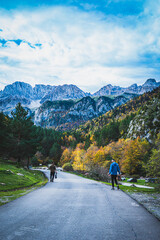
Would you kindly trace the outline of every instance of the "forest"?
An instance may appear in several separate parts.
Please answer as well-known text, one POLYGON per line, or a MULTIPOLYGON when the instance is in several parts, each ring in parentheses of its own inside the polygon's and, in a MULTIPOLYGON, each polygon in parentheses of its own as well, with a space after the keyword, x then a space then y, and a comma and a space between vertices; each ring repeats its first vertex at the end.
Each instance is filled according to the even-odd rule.
POLYGON ((17 164, 29 167, 30 165, 37 166, 40 164, 46 165, 54 161, 57 166, 62 166, 65 170, 82 172, 96 179, 106 180, 108 171, 112 159, 119 163, 122 174, 129 176, 150 176, 160 178, 160 91, 160 87, 150 92, 148 92, 135 98, 97 118, 91 120, 82 125, 77 128, 67 132, 61 132, 51 128, 48 129, 35 126, 28 115, 28 113, 19 103, 16 108, 12 113, 12 118, 0 112, 0 156, 5 160, 9 159, 16 162, 17 164))

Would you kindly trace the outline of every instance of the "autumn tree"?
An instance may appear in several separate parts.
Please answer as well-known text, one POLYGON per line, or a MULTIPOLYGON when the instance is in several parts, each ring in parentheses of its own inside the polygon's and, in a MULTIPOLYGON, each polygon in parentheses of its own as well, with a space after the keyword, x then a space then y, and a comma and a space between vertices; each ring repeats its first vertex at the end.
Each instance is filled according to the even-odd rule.
POLYGON ((93 159, 94 164, 96 165, 103 166, 105 163, 106 159, 106 155, 105 151, 103 147, 99 147, 101 148, 99 149, 98 150, 95 154, 94 158, 93 159))
POLYGON ((121 168, 124 157, 124 151, 126 144, 127 141, 123 139, 119 139, 117 142, 113 142, 106 146, 105 149, 106 154, 108 157, 108 164, 111 163, 111 159, 115 159, 118 164, 119 164, 120 168, 121 168))
POLYGON ((148 144, 147 140, 142 140, 138 137, 137 139, 127 141, 127 143, 124 150, 124 154, 123 156, 124 158, 122 162, 122 172, 128 173, 129 175, 138 174, 142 174, 144 173, 143 162, 147 159, 145 159, 150 147, 149 146, 149 142, 148 144))
POLYGON ((157 136, 157 138, 155 142, 155 147, 153 148, 151 156, 149 160, 146 168, 147 172, 148 175, 153 177, 157 177, 160 178, 160 132, 157 136))
POLYGON ((65 149, 62 154, 60 161, 60 165, 62 166, 66 163, 71 162, 72 150, 71 148, 65 148, 65 149))
POLYGON ((72 165, 74 170, 84 171, 86 170, 85 163, 85 152, 86 154, 85 150, 78 145, 77 145, 76 149, 72 152, 72 154, 71 158, 73 159, 73 163, 72 165))
POLYGON ((90 171, 92 169, 93 169, 96 163, 95 162, 95 158, 96 154, 98 151, 99 150, 97 146, 93 145, 92 145, 87 149, 85 157, 85 163, 86 169, 90 171))

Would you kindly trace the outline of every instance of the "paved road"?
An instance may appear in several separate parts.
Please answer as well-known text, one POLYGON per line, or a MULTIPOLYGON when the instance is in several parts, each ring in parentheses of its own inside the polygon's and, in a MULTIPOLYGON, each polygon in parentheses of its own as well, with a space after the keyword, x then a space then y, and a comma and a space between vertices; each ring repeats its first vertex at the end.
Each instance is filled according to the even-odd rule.
POLYGON ((70 174, 60 172, 57 179, 53 183, 49 183, 45 186, 14 201, 0 207, 0 240, 53 240, 112 240, 160 240, 160 222, 143 208, 123 192, 117 190, 111 191, 109 186, 90 180, 86 179, 70 174))

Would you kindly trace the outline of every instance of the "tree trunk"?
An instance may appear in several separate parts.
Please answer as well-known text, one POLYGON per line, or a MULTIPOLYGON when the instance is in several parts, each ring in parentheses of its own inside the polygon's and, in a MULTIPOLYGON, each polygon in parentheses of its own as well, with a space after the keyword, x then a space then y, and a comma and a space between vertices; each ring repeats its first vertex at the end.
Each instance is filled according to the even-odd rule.
POLYGON ((21 161, 21 157, 19 155, 18 157, 18 163, 22 162, 21 161))
POLYGON ((27 165, 28 170, 29 169, 30 159, 28 156, 27 165))

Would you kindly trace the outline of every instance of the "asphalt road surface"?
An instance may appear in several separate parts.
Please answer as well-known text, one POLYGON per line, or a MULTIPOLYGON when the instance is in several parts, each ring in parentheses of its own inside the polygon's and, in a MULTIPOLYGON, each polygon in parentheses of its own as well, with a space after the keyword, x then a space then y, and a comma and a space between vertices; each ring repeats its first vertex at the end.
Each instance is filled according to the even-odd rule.
POLYGON ((155 217, 120 190, 111 191, 111 187, 97 182, 79 177, 68 173, 58 172, 58 177, 54 183, 50 182, 45 186, 7 204, 0 207, 0 240, 10 240, 14 239, 19 240, 75 240, 149 240, 160 240, 160 223, 155 217))

